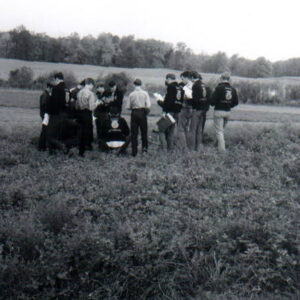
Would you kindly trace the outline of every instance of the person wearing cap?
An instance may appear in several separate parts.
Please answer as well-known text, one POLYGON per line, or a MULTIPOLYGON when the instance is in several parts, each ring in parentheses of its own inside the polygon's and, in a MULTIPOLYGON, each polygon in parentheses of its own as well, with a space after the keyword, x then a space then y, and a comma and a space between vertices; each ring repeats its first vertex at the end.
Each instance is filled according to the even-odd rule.
POLYGON ((101 151, 108 152, 115 150, 118 150, 118 154, 125 154, 128 146, 130 142, 130 131, 127 123, 125 119, 121 117, 119 111, 117 107, 110 107, 109 112, 106 119, 102 123, 102 127, 99 133, 99 138, 98 140, 99 144, 99 148, 101 151))
POLYGON ((64 79, 64 75, 60 72, 55 74, 54 73, 54 78, 52 82, 52 91, 49 100, 46 104, 45 111, 45 118, 46 120, 48 116, 49 120, 48 122, 45 120, 45 125, 47 122, 47 141, 49 149, 49 154, 55 154, 55 149, 59 149, 65 152, 65 145, 59 140, 60 132, 60 124, 66 117, 66 95, 64 79))
POLYGON ((80 126, 79 150, 79 156, 83 156, 86 149, 92 150, 93 130, 93 122, 92 113, 98 104, 98 102, 94 93, 93 90, 95 83, 92 78, 88 78, 85 80, 85 84, 84 88, 79 91, 77 98, 77 110, 78 122, 80 126))
MULTIPOLYGON (((50 98, 51 93, 52 85, 51 83, 47 83, 47 85, 40 97, 40 116, 43 122, 46 112, 46 107, 50 98)), ((47 147, 47 138, 46 133, 47 125, 44 123, 42 123, 42 127, 40 137, 39 136, 38 149, 40 151, 45 151, 47 147)))
POLYGON ((182 108, 178 119, 178 145, 180 149, 184 150, 187 148, 191 148, 190 133, 189 134, 190 129, 190 125, 192 116, 192 87, 193 85, 191 73, 190 71, 184 71, 180 76, 183 84, 183 88, 184 95, 182 108))
POLYGON ((162 107, 164 114, 169 114, 176 121, 163 131, 159 129, 159 137, 162 150, 166 142, 167 146, 167 150, 171 150, 174 148, 175 140, 174 141, 175 135, 175 131, 178 121, 178 116, 180 112, 182 107, 183 97, 183 91, 177 83, 175 74, 169 73, 166 77, 165 83, 167 87, 167 91, 163 100, 157 100, 158 105, 162 107))
POLYGON ((109 105, 109 107, 117 107, 120 114, 121 114, 123 102, 124 94, 123 92, 116 83, 115 81, 110 81, 108 85, 108 90, 104 92, 106 93, 104 95, 106 99, 106 101, 109 105))
POLYGON ((203 84, 202 80, 202 76, 198 72, 194 71, 190 74, 192 74, 192 79, 193 83, 192 90, 192 114, 190 130, 190 134, 191 148, 194 150, 198 151, 202 142, 203 144, 203 138, 204 130, 206 119, 206 113, 209 109, 209 105, 210 89, 203 84))
POLYGON ((144 91, 141 87, 142 83, 140 79, 136 79, 134 82, 134 87, 135 85, 134 91, 130 93, 127 108, 131 110, 131 133, 132 151, 132 155, 135 156, 137 155, 138 145, 138 140, 137 142, 139 128, 141 132, 142 146, 142 153, 146 153, 148 149, 148 130, 147 115, 149 112, 151 104, 148 92, 144 91))
POLYGON ((220 76, 220 81, 218 85, 215 89, 211 97, 210 102, 211 105, 214 106, 214 124, 218 146, 218 150, 221 152, 225 152, 225 148, 224 131, 226 125, 230 117, 230 112, 232 108, 238 105, 238 96, 236 90, 231 86, 230 81, 230 75, 227 71, 220 76))

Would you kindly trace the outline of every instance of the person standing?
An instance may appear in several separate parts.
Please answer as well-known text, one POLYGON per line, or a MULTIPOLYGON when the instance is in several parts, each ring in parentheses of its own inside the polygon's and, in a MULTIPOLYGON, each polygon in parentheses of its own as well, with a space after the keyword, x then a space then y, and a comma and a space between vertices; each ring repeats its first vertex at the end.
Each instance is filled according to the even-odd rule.
POLYGON ((183 151, 187 148, 191 149, 190 132, 189 134, 192 115, 192 88, 193 84, 190 71, 186 71, 180 74, 183 85, 184 96, 183 101, 183 105, 181 111, 179 115, 178 124, 178 145, 183 151))
POLYGON ((151 104, 148 92, 144 91, 141 87, 142 83, 140 79, 136 79, 134 82, 134 87, 135 85, 134 91, 130 93, 129 98, 128 104, 127 108, 131 110, 131 133, 132 151, 132 155, 135 156, 137 155, 138 147, 138 134, 139 128, 141 132, 142 146, 142 153, 146 153, 148 149, 148 131, 147 116, 150 110, 151 104))
POLYGON ((79 92, 77 96, 77 114, 78 122, 80 126, 79 143, 79 156, 84 156, 85 149, 92 150, 93 130, 93 118, 92 111, 96 108, 97 104, 96 97, 93 90, 95 84, 93 78, 87 78, 85 81, 85 86, 79 92))
POLYGON ((210 102, 211 105, 214 106, 214 124, 218 146, 218 150, 221 152, 225 152, 225 148, 224 131, 226 125, 230 117, 230 112, 232 108, 238 105, 238 96, 236 90, 230 84, 230 75, 227 71, 220 76, 220 82, 214 91, 211 97, 210 102))
POLYGON ((209 109, 209 103, 210 91, 208 87, 206 87, 202 81, 202 76, 197 72, 195 70, 192 74, 192 79, 193 83, 192 90, 192 116, 191 121, 190 134, 191 148, 197 151, 199 150, 201 143, 203 143, 203 138, 204 130, 206 119, 206 114, 209 109))
POLYGON ((100 82, 99 82, 96 87, 96 96, 99 103, 95 109, 94 112, 94 116, 96 119, 96 124, 97 136, 99 142, 99 140, 101 135, 101 131, 104 123, 108 117, 109 112, 110 110, 109 103, 105 95, 105 88, 104 83, 100 82))
MULTIPOLYGON (((50 98, 52 86, 50 83, 47 83, 47 85, 43 93, 41 94, 40 99, 40 116, 42 120, 43 121, 46 113, 46 107, 50 98)), ((43 122, 42 124, 41 134, 40 135, 38 145, 38 150, 41 151, 46 151, 47 145, 47 138, 46 133, 47 125, 43 122)))
POLYGON ((175 140, 174 141, 175 135, 175 129, 177 125, 178 121, 178 116, 180 112, 182 107, 183 97, 183 90, 179 86, 176 80, 175 74, 170 73, 166 75, 166 81, 165 81, 167 88, 166 94, 163 101, 158 99, 157 104, 162 107, 164 113, 170 114, 175 121, 176 122, 172 124, 164 131, 159 133, 160 143, 163 150, 165 142, 166 140, 167 145, 167 150, 171 150, 174 148, 175 140))
POLYGON ((117 85, 114 81, 110 81, 108 85, 109 87, 109 88, 105 93, 106 102, 109 103, 109 107, 116 107, 118 110, 119 114, 121 114, 123 102, 124 94, 122 90, 117 85))
POLYGON ((66 96, 64 78, 63 74, 61 72, 54 74, 54 78, 52 84, 53 85, 51 94, 49 100, 46 104, 45 111, 46 112, 45 116, 49 116, 49 121, 47 129, 47 141, 49 149, 49 154, 54 154, 56 148, 65 151, 65 145, 59 140, 60 132, 60 128, 61 128, 60 124, 66 117, 66 96))

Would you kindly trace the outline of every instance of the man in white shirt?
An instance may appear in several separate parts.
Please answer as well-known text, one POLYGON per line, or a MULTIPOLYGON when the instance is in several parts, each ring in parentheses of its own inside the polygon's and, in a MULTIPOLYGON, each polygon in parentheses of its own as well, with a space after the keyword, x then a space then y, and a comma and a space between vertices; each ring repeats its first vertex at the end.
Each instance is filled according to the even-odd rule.
POLYGON ((139 127, 141 132, 142 146, 142 153, 146 153, 148 149, 148 133, 147 114, 149 113, 151 105, 149 94, 141 88, 142 83, 140 79, 136 79, 134 82, 135 89, 131 94, 130 92, 127 108, 131 110, 131 131, 132 151, 132 155, 135 156, 137 155, 138 141, 137 142, 139 127))

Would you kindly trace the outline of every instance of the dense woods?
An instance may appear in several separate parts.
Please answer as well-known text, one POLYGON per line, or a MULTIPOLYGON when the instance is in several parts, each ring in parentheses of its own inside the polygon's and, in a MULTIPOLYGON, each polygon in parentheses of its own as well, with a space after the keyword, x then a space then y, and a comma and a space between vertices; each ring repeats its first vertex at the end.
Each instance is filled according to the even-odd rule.
POLYGON ((106 66, 152 68, 170 68, 179 70, 188 69, 196 69, 201 72, 212 73, 217 73, 227 70, 234 75, 257 78, 266 77, 289 76, 300 76, 300 58, 295 58, 284 61, 280 61, 272 63, 263 57, 252 60, 241 57, 237 54, 229 57, 223 51, 212 55, 194 53, 186 44, 181 42, 174 45, 166 42, 153 39, 137 39, 132 35, 121 37, 108 33, 103 33, 95 37, 91 35, 80 37, 76 32, 66 37, 54 38, 49 36, 44 33, 37 33, 31 32, 22 25, 8 32, 0 32, 0 57, 5 58, 11 58, 32 61, 59 62, 81 64, 88 64, 106 66))

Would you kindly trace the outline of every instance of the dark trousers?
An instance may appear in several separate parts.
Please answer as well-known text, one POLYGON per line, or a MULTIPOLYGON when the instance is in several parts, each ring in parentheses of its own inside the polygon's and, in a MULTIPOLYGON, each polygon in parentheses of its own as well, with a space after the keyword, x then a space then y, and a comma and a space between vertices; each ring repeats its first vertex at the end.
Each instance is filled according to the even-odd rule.
POLYGON ((147 117, 145 109, 133 109, 131 115, 131 131, 132 151, 132 155, 135 156, 137 155, 138 143, 138 133, 140 128, 141 133, 142 145, 142 150, 143 152, 147 152, 148 146, 148 136, 147 138, 148 130, 147 117))
POLYGON ((91 144, 93 139, 93 124, 92 113, 89 109, 86 109, 78 111, 78 122, 80 126, 79 135, 79 154, 83 156, 83 154, 87 148, 91 148, 91 144))
POLYGON ((49 123, 47 127, 46 134, 49 151, 50 154, 54 153, 54 149, 64 150, 64 144, 60 141, 61 131, 61 125, 65 118, 66 117, 62 114, 57 114, 59 115, 50 115, 49 119, 49 123))
POLYGON ((41 151, 45 151, 47 147, 47 138, 46 133, 47 127, 46 125, 42 125, 41 133, 39 139, 38 146, 38 150, 41 151))
POLYGON ((108 113, 102 112, 104 113, 99 113, 97 116, 96 122, 94 123, 96 123, 96 127, 98 140, 100 139, 101 133, 103 130, 103 125, 107 119, 108 117, 108 113))

